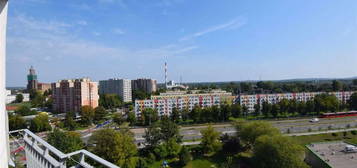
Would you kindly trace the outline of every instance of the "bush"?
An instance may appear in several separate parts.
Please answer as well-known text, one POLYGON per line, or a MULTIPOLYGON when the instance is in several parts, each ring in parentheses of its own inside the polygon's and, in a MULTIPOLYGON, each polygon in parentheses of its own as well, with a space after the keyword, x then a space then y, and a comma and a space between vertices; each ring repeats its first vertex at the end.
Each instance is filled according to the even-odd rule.
POLYGON ((357 131, 356 130, 352 130, 351 133, 352 135, 356 135, 357 133, 357 131))
POLYGON ((337 137, 338 135, 338 133, 332 133, 332 136, 337 137))
POLYGON ((192 157, 188 149, 184 146, 184 148, 183 146, 179 154, 179 162, 181 166, 185 166, 186 164, 192 160, 192 157))
POLYGON ((343 136, 346 137, 348 132, 343 132, 343 136))

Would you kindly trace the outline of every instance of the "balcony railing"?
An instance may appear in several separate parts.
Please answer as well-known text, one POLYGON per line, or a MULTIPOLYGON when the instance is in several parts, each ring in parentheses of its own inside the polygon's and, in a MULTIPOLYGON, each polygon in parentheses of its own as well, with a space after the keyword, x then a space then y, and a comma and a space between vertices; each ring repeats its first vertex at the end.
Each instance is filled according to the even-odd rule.
POLYGON ((85 160, 90 160, 97 163, 103 167, 114 168, 119 168, 119 167, 86 150, 81 150, 66 154, 65 154, 46 142, 41 138, 27 129, 22 130, 10 131, 10 134, 17 133, 23 135, 24 144, 24 148, 26 156, 26 164, 27 168, 66 168, 67 164, 66 163, 70 161, 75 163, 75 166, 71 166, 74 168, 75 167, 91 168, 95 167, 89 163, 85 160), (78 159, 72 159, 76 157, 78 159))

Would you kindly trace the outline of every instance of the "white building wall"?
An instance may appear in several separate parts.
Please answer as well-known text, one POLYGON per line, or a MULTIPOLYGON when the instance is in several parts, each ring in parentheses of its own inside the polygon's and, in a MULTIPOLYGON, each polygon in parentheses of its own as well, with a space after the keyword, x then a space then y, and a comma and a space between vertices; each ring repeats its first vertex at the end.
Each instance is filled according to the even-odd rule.
POLYGON ((7 17, 7 13, 8 1, 6 0, 0 0, 0 157, 0 168, 7 168, 9 163, 9 156, 8 135, 8 127, 7 114, 5 110, 5 90, 6 92, 5 86, 5 82, 6 76, 5 78, 6 62, 6 31, 7 17))

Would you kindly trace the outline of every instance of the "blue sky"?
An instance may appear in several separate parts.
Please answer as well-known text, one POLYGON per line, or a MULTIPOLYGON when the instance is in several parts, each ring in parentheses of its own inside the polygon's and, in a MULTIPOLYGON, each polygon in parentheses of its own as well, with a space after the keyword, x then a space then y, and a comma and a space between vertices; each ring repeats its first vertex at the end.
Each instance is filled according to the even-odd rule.
POLYGON ((142 77, 153 78, 161 82, 164 78, 163 66, 166 59, 169 67, 169 79, 178 81, 181 75, 184 82, 254 80, 270 80, 296 78, 325 77, 335 78, 357 76, 357 1, 353 0, 334 1, 318 0, 271 0, 267 1, 257 0, 226 0, 220 1, 208 0, 51 0, 12 0, 9 5, 7 52, 7 86, 25 86, 28 68, 33 65, 38 73, 40 82, 51 82, 67 78, 90 77, 94 80, 106 79, 116 77, 132 79, 142 77))

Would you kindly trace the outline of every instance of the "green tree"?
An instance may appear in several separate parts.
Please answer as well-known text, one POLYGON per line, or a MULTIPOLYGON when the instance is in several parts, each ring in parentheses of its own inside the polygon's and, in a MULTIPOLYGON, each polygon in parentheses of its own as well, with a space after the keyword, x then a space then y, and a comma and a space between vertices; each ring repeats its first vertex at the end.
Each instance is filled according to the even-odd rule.
POLYGON ((284 99, 281 100, 278 104, 279 104, 281 113, 286 114, 288 112, 289 108, 289 101, 288 100, 284 98, 284 99))
POLYGON ((22 116, 18 115, 9 115, 9 130, 17 130, 26 128, 26 123, 22 116))
POLYGON ((255 143, 257 138, 263 135, 270 135, 268 136, 278 135, 281 133, 280 132, 277 128, 273 127, 270 123, 261 121, 254 121, 252 122, 245 122, 242 124, 241 124, 239 129, 237 129, 237 131, 240 130, 239 134, 238 135, 246 146, 249 148, 251 148, 255 143))
POLYGON ((125 120, 124 119, 122 114, 120 113, 115 113, 113 117, 113 122, 117 124, 118 125, 119 125, 123 124, 125 120))
POLYGON ((144 134, 145 141, 147 145, 146 147, 150 150, 156 148, 160 143, 162 137, 161 134, 160 128, 158 123, 154 123, 145 130, 145 136, 144 134))
POLYGON ((178 123, 181 117, 180 111, 176 108, 175 107, 172 109, 172 113, 170 117, 173 122, 178 123))
POLYGON ((118 95, 114 94, 101 94, 99 100, 99 106, 101 106, 107 109, 110 109, 120 107, 123 105, 122 101, 118 95))
POLYGON ((173 138, 177 141, 180 142, 182 137, 180 135, 179 130, 179 126, 167 118, 163 118, 160 123, 160 129, 163 141, 167 142, 171 139, 173 138))
POLYGON ((179 154, 179 162, 181 166, 183 166, 188 165, 186 164, 192 160, 192 156, 190 152, 187 147, 183 146, 181 149, 180 153, 179 154))
POLYGON ((135 125, 137 121, 136 116, 134 112, 130 112, 128 113, 127 114, 127 122, 129 122, 131 126, 135 125))
POLYGON ((221 147, 222 145, 220 141, 219 140, 219 132, 215 131, 213 127, 210 125, 208 125, 208 127, 202 130, 201 129, 202 138, 201 143, 200 145, 204 153, 209 153, 218 151, 221 147))
POLYGON ((68 153, 76 151, 84 148, 84 144, 82 140, 81 139, 80 134, 76 132, 63 132, 58 129, 54 129, 50 134, 49 132, 47 139, 48 143, 52 145, 64 153, 68 153))
POLYGON ((44 107, 46 101, 46 97, 44 96, 43 95, 40 91, 36 91, 33 93, 33 97, 31 100, 31 92, 30 95, 31 103, 33 107, 44 107))
POLYGON ((255 104, 254 107, 254 111, 256 116, 259 116, 260 114, 260 104, 258 103, 259 104, 255 104))
POLYGON ((340 81, 334 80, 332 82, 332 87, 333 91, 340 91, 341 90, 343 85, 342 84, 340 81))
POLYGON ((254 147, 253 152, 253 162, 255 167, 264 168, 307 168, 308 166, 303 162, 304 156, 304 148, 299 145, 292 140, 288 137, 278 135, 272 136, 265 135, 258 138, 254 147))
POLYGON ((150 98, 150 94, 149 94, 142 90, 133 90, 132 93, 133 93, 132 95, 133 101, 138 100, 143 100, 149 98, 150 98))
POLYGON ((357 93, 353 93, 351 96, 349 102, 351 111, 352 110, 357 110, 357 93))
POLYGON ((279 104, 273 104, 272 107, 271 114, 272 114, 274 118, 276 118, 280 112, 280 108, 279 104))
POLYGON ((24 97, 23 96, 22 94, 17 94, 16 96, 15 103, 19 103, 23 102, 24 97))
POLYGON ((75 113, 73 112, 67 112, 65 116, 65 119, 63 123, 64 123, 64 127, 68 129, 69 130, 73 131, 77 128, 77 124, 75 120, 74 121, 75 115, 75 113))
POLYGON ((202 110, 200 106, 196 105, 195 105, 193 109, 192 109, 190 113, 190 118, 194 121, 192 122, 197 123, 202 119, 200 118, 202 111, 202 110))
POLYGON ((88 141, 91 146, 90 150, 97 155, 100 156, 106 160, 124 168, 135 168, 136 164, 138 160, 137 154, 137 150, 136 145, 132 142, 134 142, 134 138, 130 134, 126 134, 121 132, 118 132, 112 129, 103 129, 101 130, 95 131, 88 141))
POLYGON ((99 106, 95 108, 94 111, 94 121, 98 122, 102 120, 104 120, 104 118, 108 113, 105 109, 104 107, 100 106, 99 106))
POLYGON ((82 123, 88 125, 92 124, 95 114, 95 112, 94 110, 91 106, 85 105, 86 106, 82 106, 80 111, 81 117, 81 119, 82 123))
POLYGON ((187 121, 189 118, 189 116, 190 112, 188 108, 186 108, 181 111, 181 116, 183 121, 187 121))
POLYGON ((141 124, 146 125, 150 125, 155 122, 159 120, 159 118, 157 110, 158 109, 146 108, 142 111, 141 119, 143 123, 141 124))
POLYGON ((22 105, 18 107, 15 111, 15 113, 23 116, 33 115, 37 114, 37 111, 35 110, 30 110, 32 109, 28 106, 26 105, 22 105))
POLYGON ((30 130, 34 132, 38 132, 47 131, 51 130, 51 127, 49 123, 48 115, 46 114, 41 114, 37 115, 32 121, 31 119, 30 126, 30 130))
POLYGON ((265 117, 267 117, 271 114, 272 110, 272 105, 269 103, 265 101, 262 103, 262 112, 265 117))
POLYGON ((240 117, 242 112, 242 108, 241 108, 240 104, 236 103, 237 104, 232 104, 231 107, 231 113, 234 118, 236 118, 240 117))

